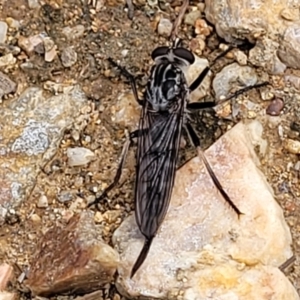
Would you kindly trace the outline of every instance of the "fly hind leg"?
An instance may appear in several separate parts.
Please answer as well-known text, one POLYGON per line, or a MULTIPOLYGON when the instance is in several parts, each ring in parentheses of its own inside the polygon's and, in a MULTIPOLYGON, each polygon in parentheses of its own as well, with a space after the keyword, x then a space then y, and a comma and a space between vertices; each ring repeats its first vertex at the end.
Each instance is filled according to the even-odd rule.
POLYGON ((230 198, 222 186, 207 160, 203 151, 200 146, 200 141, 194 129, 190 123, 186 123, 185 125, 185 129, 193 145, 197 148, 198 154, 202 160, 213 182, 223 197, 226 201, 236 213, 239 216, 243 214, 237 207, 234 203, 230 198))

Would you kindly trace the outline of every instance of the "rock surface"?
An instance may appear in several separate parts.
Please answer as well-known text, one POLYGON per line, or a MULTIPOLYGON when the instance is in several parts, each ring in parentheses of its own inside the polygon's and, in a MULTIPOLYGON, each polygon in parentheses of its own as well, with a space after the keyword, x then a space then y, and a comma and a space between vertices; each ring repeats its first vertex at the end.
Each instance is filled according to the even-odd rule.
POLYGON ((7 289, 8 283, 12 281, 13 277, 13 268, 9 265, 5 263, 0 265, 0 300, 12 300, 16 299, 16 295, 17 294, 6 291, 4 290, 7 289))
MULTIPOLYGON (((286 69, 286 65, 279 59, 277 55, 279 48, 283 41, 278 42, 271 39, 267 37, 263 37, 257 41, 255 47, 249 51, 249 62, 256 66, 263 67, 268 73, 273 74, 282 74, 286 69)), ((283 55, 287 55, 285 51, 283 51, 283 55)))
MULTIPOLYGON (((217 0, 211 1, 205 0, 206 6, 205 13, 208 20, 216 26, 216 30, 219 35, 229 42, 232 42, 236 40, 242 40, 246 38, 250 41, 254 41, 267 33, 274 34, 279 33, 277 32, 283 33, 285 29, 292 21, 284 20, 281 15, 283 10, 295 10, 295 6, 299 6, 299 0, 288 1, 266 0, 267 1, 258 0, 251 1, 243 0, 239 1, 235 0, 217 0)), ((299 15, 295 18, 299 20, 299 15)))
POLYGON ((35 184, 37 175, 41 168, 55 153, 64 133, 65 129, 71 126, 75 119, 80 113, 80 109, 87 103, 86 97, 78 86, 71 86, 62 93, 49 98, 45 98, 41 89, 37 88, 29 88, 15 101, 2 108, 2 117, 0 121, 1 134, 0 157, 0 224, 3 224, 8 207, 16 207, 30 192, 35 184))
POLYGON ((277 267, 291 257, 291 236, 281 209, 273 197, 273 193, 265 178, 257 166, 259 161, 254 151, 254 144, 265 144, 256 136, 252 136, 251 128, 261 126, 257 121, 253 121, 258 124, 238 124, 206 151, 206 155, 216 175, 232 200, 244 214, 239 219, 218 192, 199 158, 192 159, 178 171, 168 213, 152 245, 148 257, 133 279, 128 279, 131 269, 140 252, 144 240, 137 227, 133 216, 126 219, 115 233, 113 239, 114 244, 121 254, 121 263, 118 269, 119 275, 117 285, 118 291, 130 298, 149 299, 153 298, 166 299, 206 299, 225 299, 261 300, 270 298, 270 293, 274 299, 299 299, 293 287, 277 267))
POLYGON ((111 281, 118 265, 119 258, 117 253, 112 248, 102 241, 93 221, 93 216, 92 212, 83 212, 79 215, 75 215, 71 219, 66 227, 58 225, 48 231, 42 239, 37 248, 37 254, 33 261, 27 283, 32 292, 37 295, 47 296, 62 293, 88 293, 98 289, 103 285, 111 281))
POLYGON ((278 53, 278 54, 280 58, 286 65, 290 67, 299 69, 300 67, 299 57, 300 49, 300 39, 299 34, 300 26, 300 22, 299 22, 291 24, 285 31, 283 41, 282 39, 280 49, 278 53))
POLYGON ((0 101, 2 97, 2 96, 10 93, 15 92, 16 88, 17 88, 17 84, 14 82, 7 76, 4 73, 0 72, 0 101))
POLYGON ((232 64, 228 65, 221 70, 215 77, 213 81, 213 87, 217 101, 222 96, 228 97, 234 91, 231 91, 233 85, 235 87, 237 82, 243 88, 249 86, 255 85, 257 82, 257 77, 256 73, 254 69, 248 66, 240 66, 237 62, 232 64))
POLYGON ((299 30, 299 9, 300 1, 270 0, 265 1, 259 0, 250 1, 244 0, 240 1, 234 0, 227 1, 227 0, 205 1, 206 5, 205 13, 208 20, 216 26, 217 33, 229 43, 238 42, 246 39, 253 43, 259 42, 252 51, 255 55, 252 54, 252 60, 258 65, 275 74, 283 72, 285 67, 277 56, 277 51, 280 49, 279 53, 280 57, 287 66, 299 68, 299 64, 298 59, 300 52, 298 32, 299 30), (280 38, 284 35, 284 39, 280 38))

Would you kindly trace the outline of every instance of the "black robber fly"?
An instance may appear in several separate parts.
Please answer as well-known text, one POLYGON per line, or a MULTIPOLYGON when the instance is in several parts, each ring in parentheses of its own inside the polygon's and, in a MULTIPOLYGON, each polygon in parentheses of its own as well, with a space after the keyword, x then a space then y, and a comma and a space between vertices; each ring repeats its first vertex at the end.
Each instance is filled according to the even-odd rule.
POLYGON ((188 110, 210 108, 216 105, 216 102, 189 103, 189 94, 199 86, 209 71, 207 66, 189 87, 188 85, 183 70, 193 63, 195 59, 193 54, 188 50, 180 46, 180 40, 176 38, 170 47, 158 47, 152 53, 152 58, 154 62, 144 94, 143 100, 139 99, 134 77, 123 68, 110 59, 111 63, 120 69, 123 74, 129 79, 136 100, 142 107, 138 130, 131 133, 123 148, 121 159, 115 178, 112 184, 106 188, 102 195, 93 202, 89 206, 99 202, 117 183, 120 177, 127 153, 133 138, 137 138, 135 194, 135 218, 140 231, 145 239, 144 245, 131 271, 132 278, 146 258, 153 240, 167 213, 174 183, 182 130, 185 129, 192 143, 198 150, 198 154, 202 159, 216 187, 235 212, 240 215, 240 211, 231 200, 221 185, 210 166, 200 147, 200 141, 187 118, 188 110))

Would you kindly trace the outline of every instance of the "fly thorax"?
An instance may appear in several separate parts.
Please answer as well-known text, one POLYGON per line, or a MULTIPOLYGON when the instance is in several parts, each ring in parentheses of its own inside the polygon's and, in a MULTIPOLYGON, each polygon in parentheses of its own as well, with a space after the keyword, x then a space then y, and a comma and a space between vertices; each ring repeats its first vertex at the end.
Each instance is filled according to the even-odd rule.
POLYGON ((152 106, 153 110, 158 111, 165 111, 169 109, 172 105, 176 105, 180 96, 186 91, 186 81, 184 76, 182 70, 170 62, 156 64, 152 69, 150 79, 147 86, 146 93, 146 99, 152 106))

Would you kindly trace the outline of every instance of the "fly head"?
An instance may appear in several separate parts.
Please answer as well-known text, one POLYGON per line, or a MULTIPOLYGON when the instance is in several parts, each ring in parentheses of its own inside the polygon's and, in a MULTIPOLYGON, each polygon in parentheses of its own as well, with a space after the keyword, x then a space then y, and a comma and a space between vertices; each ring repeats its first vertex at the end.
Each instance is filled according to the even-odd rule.
POLYGON ((167 47, 165 46, 156 48, 152 53, 152 59, 154 60, 156 64, 164 63, 168 62, 173 64, 180 68, 183 68, 188 66, 194 63, 195 59, 193 53, 188 50, 182 47, 180 47, 180 39, 176 39, 173 43, 171 47, 167 47))

